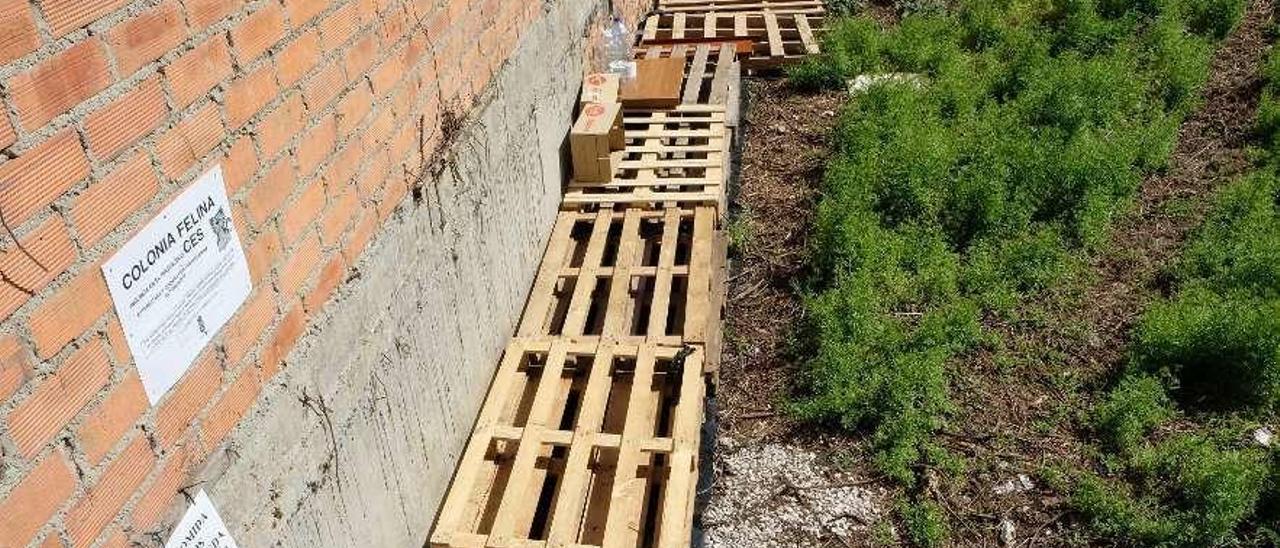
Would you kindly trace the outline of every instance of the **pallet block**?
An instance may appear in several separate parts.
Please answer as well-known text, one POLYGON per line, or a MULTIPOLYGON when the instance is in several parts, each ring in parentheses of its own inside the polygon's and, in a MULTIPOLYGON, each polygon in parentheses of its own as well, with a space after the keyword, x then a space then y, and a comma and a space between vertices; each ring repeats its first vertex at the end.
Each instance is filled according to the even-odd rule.
POLYGON ((652 342, 671 345, 706 344, 719 332, 722 315, 715 284, 719 220, 714 206, 699 206, 691 209, 671 208, 656 210, 629 208, 623 210, 565 211, 559 214, 517 332, 519 337, 530 339, 565 338, 572 341, 609 340, 652 342))
POLYGON ((640 46, 644 48, 651 44, 663 44, 692 38, 737 40, 750 39, 755 45, 751 56, 743 61, 745 69, 775 68, 821 52, 816 35, 822 30, 824 16, 801 13, 778 13, 768 12, 710 13, 663 13, 650 15, 646 20, 640 46))
POLYGON ((723 105, 683 105, 677 109, 654 111, 626 111, 624 118, 626 142, 612 178, 607 181, 590 180, 577 177, 570 182, 563 203, 563 209, 575 210, 587 207, 638 207, 661 208, 671 206, 714 205, 723 213, 726 203, 726 180, 732 136, 727 124, 723 105))
POLYGON ((621 105, 614 103, 588 103, 583 107, 579 118, 571 130, 570 146, 575 178, 586 181, 597 182, 606 182, 611 180, 622 155, 617 153, 625 147, 622 111, 621 105))
POLYGON ((657 11, 672 13, 724 13, 747 12, 802 13, 810 15, 825 15, 826 11, 824 0, 658 0, 658 6, 657 11))
POLYGON ((433 547, 526 546, 687 547, 691 541, 704 396, 707 389, 702 348, 611 341, 573 342, 563 339, 537 341, 515 338, 507 348, 441 510, 430 541, 433 547))

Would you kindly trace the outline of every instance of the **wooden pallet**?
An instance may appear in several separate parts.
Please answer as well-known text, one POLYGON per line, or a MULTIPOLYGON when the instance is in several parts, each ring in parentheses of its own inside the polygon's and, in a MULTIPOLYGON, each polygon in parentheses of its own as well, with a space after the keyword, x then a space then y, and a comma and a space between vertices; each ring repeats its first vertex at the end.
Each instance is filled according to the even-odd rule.
POLYGON ((826 11, 824 0, 658 0, 658 6, 657 11, 672 13, 724 13, 747 12, 802 13, 810 15, 824 15, 826 11))
POLYGON ((516 338, 507 349, 439 515, 430 543, 435 547, 527 546, 686 547, 690 545, 698 469, 699 436, 706 388, 701 348, 610 342, 532 341, 516 338))
POLYGON ((775 68, 820 52, 816 34, 822 30, 823 16, 810 16, 802 13, 784 14, 769 12, 704 14, 666 13, 650 15, 646 21, 640 44, 641 49, 653 44, 661 44, 696 39, 722 39, 727 40, 750 39, 754 42, 753 54, 742 62, 747 69, 775 68))
POLYGON ((687 61, 681 97, 681 105, 722 105, 725 110, 725 124, 731 128, 736 127, 739 109, 739 94, 741 70, 734 43, 725 42, 708 43, 670 44, 654 44, 637 51, 637 58, 683 58, 687 61))
POLYGON ((716 246, 724 243, 717 229, 718 217, 714 207, 699 206, 692 209, 674 208, 651 210, 636 208, 560 212, 517 333, 519 337, 530 339, 566 338, 571 341, 598 340, 644 341, 671 345, 706 344, 719 331, 721 316, 715 287, 720 267, 716 246))
POLYGON ((611 180, 604 182, 574 180, 569 183, 563 202, 563 209, 578 210, 585 206, 664 207, 674 205, 687 206, 708 204, 717 206, 723 213, 726 200, 726 182, 732 134, 728 128, 723 105, 685 105, 673 110, 643 111, 627 111, 624 116, 626 143, 611 180))

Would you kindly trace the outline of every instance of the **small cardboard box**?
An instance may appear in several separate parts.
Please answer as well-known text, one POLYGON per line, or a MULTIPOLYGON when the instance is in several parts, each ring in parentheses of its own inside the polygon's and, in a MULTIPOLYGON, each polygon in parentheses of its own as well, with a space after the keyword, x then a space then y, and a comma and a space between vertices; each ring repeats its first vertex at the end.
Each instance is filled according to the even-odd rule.
POLYGON ((605 104, 618 102, 620 83, 619 75, 611 73, 596 73, 585 76, 582 93, 579 105, 584 107, 589 103, 600 103, 605 104))
POLYGON ((620 154, 613 154, 625 147, 625 138, 623 134, 623 113, 621 105, 617 103, 586 103, 570 134, 570 146, 575 179, 586 182, 606 182, 611 180, 620 154))

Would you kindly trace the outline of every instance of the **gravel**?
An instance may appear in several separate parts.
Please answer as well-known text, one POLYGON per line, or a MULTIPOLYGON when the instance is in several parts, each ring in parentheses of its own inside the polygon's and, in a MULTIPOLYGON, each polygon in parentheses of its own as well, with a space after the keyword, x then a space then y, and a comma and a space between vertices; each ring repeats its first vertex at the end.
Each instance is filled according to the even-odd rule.
POLYGON ((849 545, 865 543, 869 528, 880 519, 885 494, 882 490, 862 487, 854 478, 820 462, 814 453, 798 447, 774 443, 738 446, 730 439, 722 438, 716 466, 717 478, 708 507, 702 517, 708 548, 793 547, 808 547, 826 544, 849 545))

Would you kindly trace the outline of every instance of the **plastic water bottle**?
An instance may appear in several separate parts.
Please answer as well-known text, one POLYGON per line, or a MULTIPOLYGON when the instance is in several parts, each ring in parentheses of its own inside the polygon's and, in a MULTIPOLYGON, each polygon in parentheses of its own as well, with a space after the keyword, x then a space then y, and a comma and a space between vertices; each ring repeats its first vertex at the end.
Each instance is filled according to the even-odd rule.
POLYGON ((616 10, 611 14, 610 21, 603 30, 603 50, 600 57, 605 63, 605 72, 619 74, 621 80, 629 80, 636 77, 636 66, 631 53, 631 32, 622 16, 616 10))

